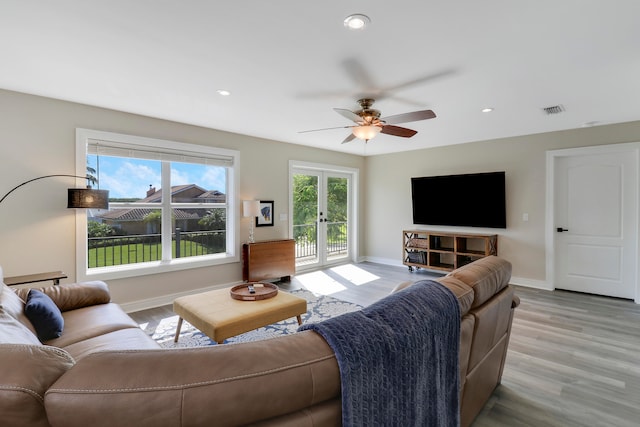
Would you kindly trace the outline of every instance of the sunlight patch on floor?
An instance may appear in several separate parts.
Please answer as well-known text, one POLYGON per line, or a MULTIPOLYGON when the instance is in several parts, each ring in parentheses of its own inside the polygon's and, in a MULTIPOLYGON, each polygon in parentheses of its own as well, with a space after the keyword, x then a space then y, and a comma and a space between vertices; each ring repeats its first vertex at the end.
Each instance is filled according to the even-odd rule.
MULTIPOLYGON (((148 334, 153 335, 166 330, 170 328, 175 331, 176 323, 177 325, 178 315, 173 315, 168 317, 165 317, 158 321, 146 322, 138 324, 139 327, 148 334)), ((185 326, 187 323, 185 321, 185 326)))
POLYGON ((355 285, 358 286, 380 279, 381 278, 356 266, 352 264, 346 264, 329 269, 355 285))
POLYGON ((300 282, 304 288, 317 295, 328 295, 345 290, 347 288, 328 275, 321 271, 317 271, 300 275, 296 275, 296 280, 300 282))

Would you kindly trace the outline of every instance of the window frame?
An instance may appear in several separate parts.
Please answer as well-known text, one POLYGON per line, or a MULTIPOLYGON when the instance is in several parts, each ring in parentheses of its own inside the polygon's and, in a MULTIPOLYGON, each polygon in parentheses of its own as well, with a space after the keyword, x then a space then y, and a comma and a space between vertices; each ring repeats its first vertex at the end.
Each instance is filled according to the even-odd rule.
MULTIPOLYGON (((219 156, 231 159, 231 165, 227 166, 227 234, 226 253, 173 259, 108 267, 88 268, 87 227, 87 215, 84 209, 76 209, 76 276, 78 281, 89 280, 105 280, 132 277, 239 262, 240 222, 240 215, 238 204, 240 161, 240 151, 201 145, 95 130, 76 128, 76 155, 75 168, 77 176, 86 176, 88 146, 92 140, 110 142, 123 146, 131 145, 137 148, 146 148, 150 151, 186 152, 191 157, 198 154, 214 157, 219 156)), ((170 185, 167 173, 163 172, 162 191, 170 185)), ((76 186, 82 187, 86 184, 86 180, 77 178, 76 186)), ((156 203, 153 208, 159 208, 156 203)))

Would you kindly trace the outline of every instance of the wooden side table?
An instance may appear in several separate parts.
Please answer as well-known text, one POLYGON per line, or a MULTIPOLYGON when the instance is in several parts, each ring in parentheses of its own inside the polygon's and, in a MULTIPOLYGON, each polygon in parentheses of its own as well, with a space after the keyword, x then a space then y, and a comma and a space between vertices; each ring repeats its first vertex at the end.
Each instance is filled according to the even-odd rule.
POLYGON ((8 277, 4 277, 4 283, 9 286, 12 286, 39 282, 52 280, 54 285, 60 285, 60 279, 64 279, 68 277, 64 272, 60 271, 55 271, 53 272, 48 272, 35 274, 16 276, 8 277))
POLYGON ((271 279, 280 279, 285 281, 289 281, 291 276, 295 274, 295 240, 291 239, 284 239, 243 244, 243 281, 254 282, 271 279))

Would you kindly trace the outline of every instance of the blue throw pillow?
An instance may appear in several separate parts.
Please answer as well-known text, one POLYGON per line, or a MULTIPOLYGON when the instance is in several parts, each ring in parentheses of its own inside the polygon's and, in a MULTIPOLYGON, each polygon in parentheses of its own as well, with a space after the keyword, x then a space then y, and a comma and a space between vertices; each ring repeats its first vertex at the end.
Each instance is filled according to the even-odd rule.
POLYGON ((49 340, 59 337, 62 333, 64 325, 64 320, 60 310, 49 296, 38 290, 33 289, 29 291, 25 307, 25 314, 33 325, 37 333, 39 339, 43 342, 49 340))

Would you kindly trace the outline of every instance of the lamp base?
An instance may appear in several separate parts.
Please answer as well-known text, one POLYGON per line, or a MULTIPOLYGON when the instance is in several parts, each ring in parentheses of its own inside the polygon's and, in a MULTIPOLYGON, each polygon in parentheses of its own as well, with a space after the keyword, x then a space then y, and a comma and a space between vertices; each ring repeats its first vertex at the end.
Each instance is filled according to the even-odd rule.
POLYGON ((248 243, 255 243, 254 236, 254 232, 253 221, 251 224, 249 236, 248 243))

